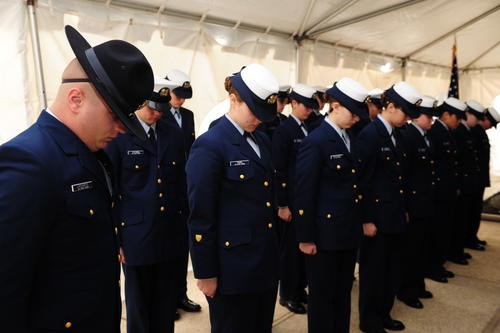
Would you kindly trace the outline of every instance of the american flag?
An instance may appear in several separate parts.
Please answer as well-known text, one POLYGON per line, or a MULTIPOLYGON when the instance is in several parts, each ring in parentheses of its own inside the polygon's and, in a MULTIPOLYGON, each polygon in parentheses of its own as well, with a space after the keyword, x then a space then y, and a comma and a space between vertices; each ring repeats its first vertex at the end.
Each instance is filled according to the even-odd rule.
POLYGON ((450 84, 448 93, 448 97, 454 97, 458 99, 459 97, 459 83, 458 70, 456 52, 457 48, 456 47, 456 39, 455 41, 452 50, 452 64, 451 73, 450 84))

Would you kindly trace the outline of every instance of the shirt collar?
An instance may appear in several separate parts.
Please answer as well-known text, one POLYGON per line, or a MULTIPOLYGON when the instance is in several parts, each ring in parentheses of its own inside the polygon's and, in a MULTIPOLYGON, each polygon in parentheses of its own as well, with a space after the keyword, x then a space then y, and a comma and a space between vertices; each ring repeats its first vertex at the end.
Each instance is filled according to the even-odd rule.
POLYGON ((240 126, 227 114, 223 115, 229 120, 240 133, 242 136, 244 133, 244 129, 240 126))
POLYGON ((391 135, 392 135, 393 130, 394 130, 392 126, 379 114, 376 116, 379 118, 386 128, 390 136, 391 135))
POLYGON ((152 128, 156 133, 156 123, 154 123, 151 125, 146 124, 141 118, 137 117, 137 118, 142 126, 146 133, 149 133, 149 129, 152 128))
POLYGON ((442 120, 438 118, 437 121, 439 121, 448 131, 449 129, 449 128, 442 120))
POLYGON ((425 131, 419 126, 413 122, 411 122, 411 126, 412 125, 419 131, 422 136, 424 136, 426 132, 427 131, 425 131))
POLYGON ((342 137, 344 131, 337 125, 331 121, 328 117, 325 117, 325 122, 327 122, 339 135, 340 136, 342 137))
POLYGON ((297 117, 292 114, 289 115, 296 121, 299 126, 302 124, 302 120, 301 122, 297 117))

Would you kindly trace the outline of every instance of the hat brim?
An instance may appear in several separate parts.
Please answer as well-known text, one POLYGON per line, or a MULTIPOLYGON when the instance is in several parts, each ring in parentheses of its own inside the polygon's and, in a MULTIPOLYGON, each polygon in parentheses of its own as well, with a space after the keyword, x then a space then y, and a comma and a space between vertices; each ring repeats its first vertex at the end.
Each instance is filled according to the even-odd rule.
POLYGON ((178 87, 172 90, 178 98, 188 99, 192 98, 192 89, 191 87, 187 88, 182 87, 178 87))
POLYGON ((454 114, 460 119, 466 120, 466 116, 465 111, 460 110, 444 102, 444 103, 439 106, 440 112, 440 114, 444 114, 442 113, 447 112, 451 114, 454 114))
POLYGON ((417 119, 420 115, 420 111, 418 106, 409 102, 403 98, 394 90, 394 86, 392 86, 392 87, 385 91, 384 94, 384 98, 396 104, 395 105, 395 106, 401 108, 404 113, 409 117, 412 119, 417 119))
POLYGON ((429 116, 433 116, 435 115, 435 111, 433 107, 425 107, 422 106, 418 107, 420 114, 425 114, 429 116))
POLYGON ((89 79, 102 98, 108 106, 128 130, 141 140, 145 140, 147 136, 142 126, 139 122, 135 113, 136 110, 127 110, 130 108, 119 101, 119 100, 110 93, 110 88, 106 86, 90 64, 85 51, 91 48, 90 44, 85 39, 77 30, 72 27, 67 25, 65 28, 65 32, 69 43, 79 63, 87 75, 89 79))
POLYGON ((334 84, 334 86, 328 89, 326 92, 330 97, 334 99, 343 106, 347 108, 351 113, 356 115, 360 117, 360 119, 368 119, 369 115, 367 107, 365 103, 356 100, 350 97, 344 93, 334 84))
POLYGON ((480 120, 484 120, 485 115, 483 114, 485 113, 479 112, 471 108, 468 108, 467 112, 471 113, 473 115, 478 119, 480 120))
POLYGON ((241 77, 240 72, 230 77, 231 82, 238 92, 243 101, 245 102, 253 114, 262 122, 269 122, 273 120, 276 116, 277 111, 276 106, 276 102, 269 104, 267 100, 263 100, 253 93, 246 85, 241 77))
POLYGON ((316 111, 319 107, 319 104, 315 98, 308 98, 301 95, 292 90, 290 94, 288 96, 291 100, 295 100, 303 104, 308 108, 315 109, 316 111))

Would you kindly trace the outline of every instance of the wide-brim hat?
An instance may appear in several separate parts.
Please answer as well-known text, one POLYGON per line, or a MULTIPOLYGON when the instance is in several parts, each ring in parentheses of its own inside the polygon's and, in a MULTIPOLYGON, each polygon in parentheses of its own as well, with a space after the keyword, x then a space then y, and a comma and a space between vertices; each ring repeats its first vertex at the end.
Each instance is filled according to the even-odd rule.
POLYGON ((367 107, 365 103, 366 99, 368 96, 368 90, 356 81, 350 78, 344 77, 334 83, 332 87, 327 89, 326 92, 330 97, 334 99, 343 106, 347 108, 350 112, 357 115, 362 119, 368 119, 369 116, 367 107))
POLYGON ((190 82, 190 78, 187 74, 180 70, 174 69, 169 71, 165 77, 165 79, 169 81, 176 86, 172 87, 172 92, 177 96, 184 99, 188 99, 192 98, 193 90, 190 82))
POLYGON ((451 114, 455 114, 460 119, 466 119, 466 115, 465 112, 467 108, 467 105, 463 102, 456 98, 452 97, 449 97, 438 107, 439 111, 439 115, 440 115, 446 111, 450 113, 451 114))
POLYGON ((89 44, 77 30, 67 24, 65 31, 69 43, 78 61, 99 94, 117 117, 129 131, 142 140, 146 140, 146 133, 134 113, 144 101, 150 98, 154 82, 153 72, 149 63, 141 51, 130 43, 120 40, 111 40, 93 47, 89 44))
POLYGON ((400 81, 385 91, 383 95, 384 100, 388 100, 396 104, 396 106, 401 108, 404 113, 408 116, 413 119, 418 117, 420 113, 418 108, 421 102, 421 96, 419 92, 413 86, 406 82, 400 81))
POLYGON ((474 100, 469 100, 466 102, 467 108, 467 110, 466 111, 472 114, 477 118, 480 120, 483 120, 485 115, 484 113, 485 111, 485 107, 478 102, 474 100))
POLYGON ((319 109, 319 104, 316 98, 317 89, 303 84, 297 83, 292 89, 289 94, 289 98, 303 104, 308 108, 315 109, 319 109))
POLYGON ((271 72, 263 66, 259 64, 251 64, 241 69, 240 72, 233 74, 230 78, 233 85, 239 94, 241 98, 247 105, 253 114, 262 122, 271 122, 276 116, 276 106, 277 94, 279 90, 279 86, 277 80, 271 72))

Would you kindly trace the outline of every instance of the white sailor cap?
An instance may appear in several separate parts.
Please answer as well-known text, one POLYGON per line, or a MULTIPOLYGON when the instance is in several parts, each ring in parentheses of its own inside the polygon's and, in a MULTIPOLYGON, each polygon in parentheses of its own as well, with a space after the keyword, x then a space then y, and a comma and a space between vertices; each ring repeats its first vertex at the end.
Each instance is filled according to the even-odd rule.
POLYGON ((419 112, 430 116, 434 116, 435 114, 435 109, 437 104, 437 100, 429 96, 424 95, 423 97, 422 95, 422 100, 419 106, 419 112))
POLYGON ((419 112, 418 107, 422 100, 422 96, 415 87, 404 81, 400 81, 385 91, 383 95, 384 100, 393 102, 396 106, 401 108, 403 112, 411 118, 416 118, 419 116, 419 112))
POLYGON ((443 112, 447 111, 451 114, 455 114, 459 117, 457 118, 466 119, 465 111, 467 110, 467 106, 465 103, 454 97, 448 97, 439 107, 440 111, 439 114, 440 116, 443 112))
POLYGON ((492 125, 496 127, 496 126, 500 121, 500 95, 499 95, 494 98, 494 99, 491 106, 488 108, 485 115, 492 123, 492 125))
POLYGON ((169 103, 171 98, 170 93, 171 90, 177 86, 170 81, 169 81, 155 75, 154 82, 154 89, 150 98, 148 101, 148 106, 151 108, 160 112, 164 112, 166 110, 170 109, 169 103))
POLYGON ((303 104, 309 108, 316 109, 320 108, 318 102, 315 97, 316 97, 317 90, 315 88, 299 83, 297 83, 292 89, 289 94, 290 100, 295 100, 303 104))
POLYGON ((265 67, 259 64, 250 64, 250 65, 243 67, 240 72, 233 74, 230 78, 233 85, 243 100, 255 116, 262 122, 268 122, 273 120, 276 115, 276 101, 279 89, 279 85, 273 74, 265 67))
POLYGON ((180 70, 176 69, 171 69, 173 70, 169 71, 165 77, 165 79, 172 82, 176 86, 172 90, 178 97, 186 99, 190 99, 192 96, 192 88, 190 82, 190 78, 187 74, 180 70))
POLYGON ((344 77, 334 83, 332 87, 326 90, 327 94, 349 110, 352 113, 357 115, 363 119, 368 119, 368 111, 366 106, 365 101, 368 96, 368 90, 358 82, 348 77, 344 77))
POLYGON ((474 100, 468 100, 466 103, 467 107, 468 107, 467 111, 475 116, 479 119, 481 120, 485 118, 484 117, 485 107, 478 102, 474 100))

